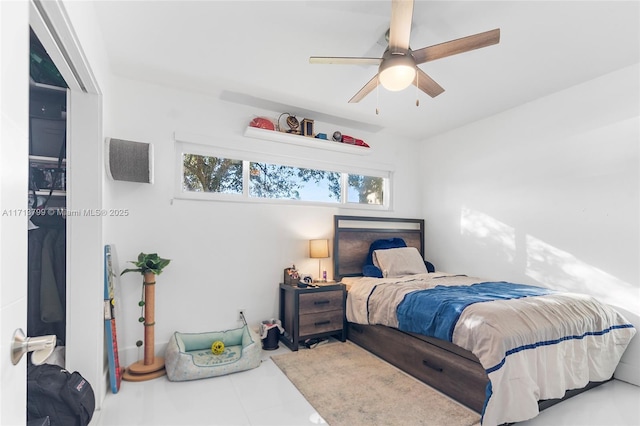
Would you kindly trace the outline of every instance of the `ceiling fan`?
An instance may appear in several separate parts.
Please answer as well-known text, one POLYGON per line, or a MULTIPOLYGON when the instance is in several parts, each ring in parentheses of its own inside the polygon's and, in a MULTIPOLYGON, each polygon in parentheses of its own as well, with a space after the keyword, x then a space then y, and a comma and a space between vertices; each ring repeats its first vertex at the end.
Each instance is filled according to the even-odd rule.
POLYGON ((444 92, 443 88, 416 65, 449 56, 485 47, 499 43, 500 37, 500 28, 434 45, 416 50, 412 50, 409 46, 414 0, 392 0, 390 27, 388 33, 388 47, 381 58, 357 57, 326 57, 312 56, 309 60, 311 64, 340 64, 379 65, 378 73, 350 99, 348 103, 357 103, 372 91, 379 84, 391 91, 400 91, 412 84, 430 96, 435 97, 444 92))

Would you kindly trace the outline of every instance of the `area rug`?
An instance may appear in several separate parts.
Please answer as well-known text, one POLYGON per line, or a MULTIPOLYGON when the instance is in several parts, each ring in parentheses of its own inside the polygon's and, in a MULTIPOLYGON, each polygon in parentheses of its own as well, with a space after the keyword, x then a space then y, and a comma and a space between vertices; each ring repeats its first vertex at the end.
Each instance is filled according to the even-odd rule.
POLYGON ((273 362, 277 365, 330 426, 419 425, 432 425, 467 426, 479 424, 480 418, 479 414, 459 404, 419 381, 411 377, 356 345, 348 341, 324 344, 312 349, 302 349, 296 352, 272 356, 273 362))

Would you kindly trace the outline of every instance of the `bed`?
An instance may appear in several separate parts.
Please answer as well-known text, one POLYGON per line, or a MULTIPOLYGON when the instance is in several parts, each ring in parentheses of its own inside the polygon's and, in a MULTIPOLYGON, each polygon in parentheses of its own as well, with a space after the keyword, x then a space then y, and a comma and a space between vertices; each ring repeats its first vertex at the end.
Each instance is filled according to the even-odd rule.
POLYGON ((418 273, 403 263, 405 256, 409 265, 417 257, 424 263, 424 221, 420 219, 401 219, 354 216, 334 216, 334 277, 347 285, 348 292, 347 303, 348 339, 481 414, 484 426, 522 421, 536 416, 539 411, 611 379, 619 359, 635 332, 635 328, 612 309, 586 296, 556 292, 550 289, 499 282, 489 282, 462 275, 439 272, 426 261, 424 271, 418 273), (470 289, 484 291, 478 298, 454 307, 451 316, 440 308, 452 304, 451 300, 462 300, 457 296, 433 303, 433 294, 464 291, 470 289), (531 317, 526 333, 511 319, 504 325, 490 321, 503 321, 504 312, 515 310, 531 317), (585 327, 590 324, 598 329, 577 332, 569 327, 585 327), (378 277, 369 269, 372 256, 378 272, 378 277), (397 276, 404 268, 412 274, 397 276), (500 331, 514 326, 515 333, 500 331), (393 246, 398 239, 403 243, 401 247, 393 246), (443 325, 442 318, 450 318, 450 322, 443 325), (552 324, 546 327, 536 325, 543 322, 552 324), (363 277, 363 270, 374 277, 363 277))

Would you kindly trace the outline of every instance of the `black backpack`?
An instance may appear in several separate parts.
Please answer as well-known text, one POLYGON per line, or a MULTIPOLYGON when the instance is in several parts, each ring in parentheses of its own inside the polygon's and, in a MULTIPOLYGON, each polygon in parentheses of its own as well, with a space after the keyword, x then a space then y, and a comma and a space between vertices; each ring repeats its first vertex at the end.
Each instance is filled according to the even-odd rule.
POLYGON ((95 396, 92 388, 88 381, 77 372, 71 373, 57 365, 44 364, 40 365, 29 365, 27 373, 27 421, 49 417, 51 426, 87 426, 92 418, 95 407, 95 396))

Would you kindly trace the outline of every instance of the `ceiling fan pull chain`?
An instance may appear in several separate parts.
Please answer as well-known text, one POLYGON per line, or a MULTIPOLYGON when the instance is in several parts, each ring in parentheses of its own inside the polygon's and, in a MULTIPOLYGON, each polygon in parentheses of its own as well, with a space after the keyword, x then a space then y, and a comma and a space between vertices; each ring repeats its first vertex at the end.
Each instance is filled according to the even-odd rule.
POLYGON ((419 107, 419 90, 418 92, 419 83, 418 78, 419 80, 419 73, 416 73, 416 85, 415 83, 416 91, 416 107, 419 107))
POLYGON ((376 115, 379 115, 379 78, 376 84, 376 107, 375 111, 376 115))

